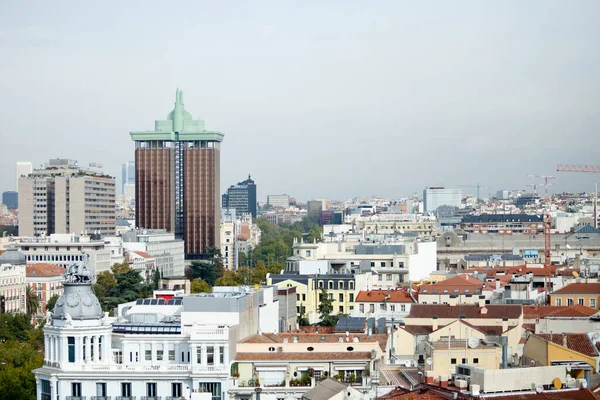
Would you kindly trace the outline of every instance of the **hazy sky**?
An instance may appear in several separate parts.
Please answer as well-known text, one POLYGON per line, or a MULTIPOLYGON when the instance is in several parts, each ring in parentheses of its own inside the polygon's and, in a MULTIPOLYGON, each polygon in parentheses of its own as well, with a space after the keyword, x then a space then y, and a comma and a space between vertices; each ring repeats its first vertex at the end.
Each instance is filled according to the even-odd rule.
POLYGON ((177 86, 184 90, 186 109, 195 117, 205 119, 207 129, 226 133, 222 147, 221 190, 251 174, 259 186, 259 200, 268 194, 287 193, 303 200, 314 197, 341 198, 372 195, 405 196, 433 185, 489 185, 493 191, 503 188, 523 188, 532 180, 527 174, 556 175, 554 191, 590 191, 600 174, 555 173, 557 163, 600 163, 600 1, 557 1, 276 1, 185 2, 111 1, 90 2, 6 1, 0 2, 0 191, 14 189, 15 161, 31 161, 37 166, 52 158, 61 157, 105 164, 105 171, 120 178, 120 164, 133 158, 134 147, 128 131, 153 129, 155 119, 164 119, 173 106, 177 86))

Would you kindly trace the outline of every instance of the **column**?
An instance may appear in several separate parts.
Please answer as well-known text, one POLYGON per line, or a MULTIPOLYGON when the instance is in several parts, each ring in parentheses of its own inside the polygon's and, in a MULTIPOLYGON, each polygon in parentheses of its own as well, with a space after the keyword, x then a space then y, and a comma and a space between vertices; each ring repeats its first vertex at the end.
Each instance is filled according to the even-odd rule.
POLYGON ((99 354, 99 337, 100 336, 96 335, 94 337, 94 361, 98 361, 100 359, 99 354))
POLYGON ((224 343, 224 364, 225 366, 229 366, 229 350, 227 342, 225 345, 224 343))
POLYGON ((202 352, 201 357, 202 365, 205 366, 207 365, 207 348, 206 344, 202 344, 201 348, 202 352))
POLYGON ((151 351, 152 357, 151 355, 152 363, 153 365, 157 364, 158 360, 157 359, 157 346, 155 341, 152 341, 151 344, 151 351))
POLYGON ((45 334, 44 339, 44 360, 46 361, 50 361, 50 346, 51 340, 48 335, 47 337, 45 334))
POLYGON ((77 363, 82 363, 83 359, 83 338, 81 337, 75 337, 75 359, 77 363))

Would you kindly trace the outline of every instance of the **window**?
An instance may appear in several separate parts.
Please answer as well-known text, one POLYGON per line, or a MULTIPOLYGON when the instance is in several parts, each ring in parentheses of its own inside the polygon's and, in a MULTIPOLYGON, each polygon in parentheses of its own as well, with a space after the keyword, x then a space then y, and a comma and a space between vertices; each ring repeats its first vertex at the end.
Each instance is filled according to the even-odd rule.
POLYGON ((350 290, 354 290, 354 282, 349 282, 349 288, 350 290))
POLYGON ((103 383, 96 383, 96 396, 98 396, 102 397, 106 396, 106 383, 102 382, 103 383))
POLYGON ((72 363, 76 362, 75 361, 75 338, 73 337, 68 337, 68 361, 72 363))
POLYGON ((386 303, 381 303, 380 306, 380 310, 385 311, 386 309, 386 303))
POLYGON ((578 300, 578 304, 583 306, 584 304, 584 300, 583 298, 579 298, 578 300))
POLYGON ((386 263, 384 262, 380 262, 380 266, 383 267, 387 266, 386 265, 386 263))
POLYGON ((121 385, 121 396, 123 396, 127 397, 132 396, 132 384, 129 382, 122 382, 121 385))
MULTIPOLYGON (((212 399, 210 400, 221 400, 221 383, 219 382, 200 382, 198 388, 199 392, 210 393, 212 393, 212 399)), ((261 380, 261 384, 264 384, 264 380, 261 380)), ((280 382, 284 379, 282 379, 278 381, 280 382)))
POLYGON ((462 358, 462 364, 466 364, 467 362, 467 358, 462 358))
POLYGON ((75 397, 79 397, 82 395, 81 388, 81 383, 77 382, 73 382, 71 385, 71 395, 75 397))
POLYGON ((344 290, 344 283, 343 281, 339 281, 338 284, 338 289, 340 290, 344 290))
POLYGON ((351 293, 349 295, 349 302, 354 302, 354 295, 355 294, 351 293))
POLYGON ((339 302, 343 302, 344 300, 344 296, 341 292, 338 297, 338 300, 339 302))
POLYGON ((596 308, 596 299, 589 299, 589 304, 590 308, 596 308))
POLYGON ((202 350, 199 346, 197 349, 197 364, 202 364, 202 350))
POLYGON ((51 394, 52 396, 50 385, 50 381, 46 380, 41 380, 41 399, 44 400, 51 400, 51 394))
POLYGON ((306 301, 306 294, 302 294, 302 300, 305 301, 306 301))
POLYGON ((370 312, 373 313, 374 313, 375 309, 375 305, 374 304, 370 304, 370 312))
POLYGON ((182 383, 172 383, 171 388, 171 393, 172 397, 176 397, 177 398, 182 396, 182 383))
POLYGON ((362 313, 364 313, 364 304, 359 304, 359 311, 362 313))
POLYGON ((396 306, 394 305, 390 305, 390 310, 391 312, 395 312, 396 310, 396 306))
POLYGON ((311 256, 311 252, 310 250, 306 250, 305 253, 306 257, 310 257, 311 256))
POLYGON ((174 344, 171 344, 168 352, 169 361, 175 361, 175 353, 174 344))
POLYGON ((401 305, 400 307, 400 311, 403 312, 407 311, 406 310, 406 305, 401 305))
POLYGON ((572 306, 573 304, 573 299, 569 298, 568 300, 567 298, 567 306, 572 306))
POLYGON ((339 313, 343 313, 344 311, 344 310, 343 306, 339 306, 339 313))
POLYGON ((382 275, 380 273, 378 276, 378 281, 382 281, 383 279, 382 275))
MULTIPOLYGON (((146 349, 145 352, 145 360, 147 361, 151 361, 152 359, 152 354, 151 350, 146 349)), ((149 345, 147 344, 146 346, 148 347, 149 345)))
POLYGON ((371 264, 371 267, 374 267, 375 266, 375 262, 371 262, 370 266, 371 264))
POLYGON ((83 337, 83 341, 82 354, 83 360, 86 360, 86 355, 87 341, 87 337, 83 337))
POLYGON ((479 361, 478 358, 473 358, 473 364, 478 364, 479 361))
POLYGON ((386 274, 386 279, 387 281, 391 281, 392 279, 392 274, 386 274))
POLYGON ((221 365, 225 364, 225 357, 224 359, 225 353, 225 348, 224 346, 220 346, 219 349, 219 362, 221 365))
POLYGON ((328 281, 328 289, 333 289, 333 281, 328 281))
POLYGON ((451 358, 451 364, 454 365, 456 364, 456 358, 451 358))
POLYGON ((102 360, 102 344, 103 336, 99 336, 98 339, 98 360, 102 360))
POLYGON ((318 286, 320 289, 323 288, 323 281, 319 281, 318 284, 318 286))
POLYGON ((116 351, 114 354, 115 359, 115 363, 118 364, 122 364, 122 351, 116 351))
POLYGON ((214 365, 214 346, 207 346, 207 365, 214 365))
POLYGON ((333 300, 333 295, 334 294, 330 293, 328 295, 329 300, 333 300))
POLYGON ((157 384, 154 382, 147 382, 146 384, 146 388, 147 396, 150 397, 156 397, 157 388, 157 384))
POLYGON ((556 306, 562 306, 562 299, 558 298, 557 298, 555 302, 556 304, 556 306))

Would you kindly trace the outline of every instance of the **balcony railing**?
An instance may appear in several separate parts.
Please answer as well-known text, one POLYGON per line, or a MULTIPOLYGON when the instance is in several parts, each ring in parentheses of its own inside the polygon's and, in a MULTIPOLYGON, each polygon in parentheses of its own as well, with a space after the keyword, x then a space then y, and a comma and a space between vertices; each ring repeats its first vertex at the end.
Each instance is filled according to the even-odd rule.
MULTIPOLYGON (((181 372, 204 373, 228 373, 229 369, 226 365, 205 366, 207 365, 186 364, 175 364, 153 365, 138 365, 116 364, 99 365, 87 364, 77 366, 73 365, 73 369, 88 371, 94 371, 117 372, 123 371, 128 372, 162 372, 166 373, 181 372)), ((48 362, 44 365, 56 368, 60 368, 60 364, 48 362)))
POLYGON ((91 400, 111 400, 111 396, 91 396, 91 400))
POLYGON ((66 396, 66 400, 86 400, 86 396, 66 396))

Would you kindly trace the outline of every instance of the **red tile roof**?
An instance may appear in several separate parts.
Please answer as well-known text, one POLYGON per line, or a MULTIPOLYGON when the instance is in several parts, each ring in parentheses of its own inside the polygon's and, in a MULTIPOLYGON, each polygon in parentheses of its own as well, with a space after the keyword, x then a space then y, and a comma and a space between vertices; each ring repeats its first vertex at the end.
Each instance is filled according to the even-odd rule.
POLYGON ((537 337, 548 342, 551 342, 560 346, 563 346, 563 336, 566 336, 567 342, 566 348, 591 357, 595 357, 599 355, 597 350, 585 333, 566 333, 562 334, 558 333, 556 334, 533 334, 537 337))
POLYGON ((423 400, 447 400, 450 396, 444 396, 435 392, 428 388, 423 388, 408 392, 404 389, 400 388, 400 389, 397 388, 391 392, 382 396, 377 397, 382 400, 412 400, 416 399, 423 400))
POLYGON ((6 251, 4 250, 0 250, 0 255, 4 253, 6 251))
POLYGON ((257 334, 246 338, 240 341, 240 343, 283 343, 286 338, 288 343, 292 343, 297 337, 298 343, 310 344, 327 343, 339 343, 339 338, 342 337, 345 344, 351 344, 356 337, 360 343, 378 343, 382 350, 385 351, 389 335, 385 334, 374 334, 370 335, 364 334, 350 334, 346 337, 345 333, 332 334, 283 333, 277 334, 267 333, 263 333, 259 335, 257 334))
POLYGON ((522 305, 486 305, 484 308, 477 305, 467 305, 463 304, 454 306, 448 305, 420 304, 412 305, 407 319, 414 318, 431 318, 436 315, 439 318, 449 318, 458 319, 462 316, 468 319, 473 318, 498 319, 505 317, 512 319, 516 319, 520 317, 522 313, 522 305))
POLYGON ((384 301, 388 295, 390 296, 386 303, 414 303, 407 291, 401 290, 392 290, 388 292, 387 290, 372 290, 370 291, 360 291, 356 298, 355 302, 375 302, 379 303, 384 301))
POLYGON ((432 284, 428 284, 420 286, 419 292, 425 294, 432 294, 436 289, 438 294, 448 293, 449 294, 458 293, 463 294, 467 293, 474 294, 481 294, 481 289, 484 282, 467 274, 461 274, 454 277, 432 284))
POLYGON ((563 400, 567 399, 572 400, 597 400, 599 399, 593 392, 588 389, 576 389, 574 390, 551 390, 538 393, 532 393, 510 394, 486 395, 485 399, 512 400, 563 400))
POLYGON ((66 271, 66 269, 60 266, 51 264, 42 263, 38 263, 34 264, 26 264, 26 277, 54 277, 63 275, 66 271))
POLYGON ((258 353, 246 353, 238 352, 235 358, 238 361, 273 361, 284 360, 288 361, 295 360, 360 360, 370 361, 371 357, 371 352, 311 352, 294 353, 286 352, 258 353))
POLYGON ((551 294, 600 294, 600 283, 573 283, 551 293, 551 294))
POLYGON ((588 317, 596 313, 597 310, 577 304, 572 306, 541 306, 537 305, 533 306, 523 306, 524 319, 533 319, 549 317, 588 317))
POLYGON ((134 251, 132 252, 142 257, 147 259, 149 258, 153 258, 153 256, 152 256, 146 252, 140 251, 134 251))
POLYGON ((428 325, 404 325, 406 326, 401 326, 400 329, 403 329, 413 335, 417 334, 420 335, 427 335, 433 332, 432 326, 428 325))

